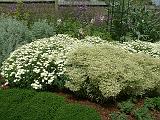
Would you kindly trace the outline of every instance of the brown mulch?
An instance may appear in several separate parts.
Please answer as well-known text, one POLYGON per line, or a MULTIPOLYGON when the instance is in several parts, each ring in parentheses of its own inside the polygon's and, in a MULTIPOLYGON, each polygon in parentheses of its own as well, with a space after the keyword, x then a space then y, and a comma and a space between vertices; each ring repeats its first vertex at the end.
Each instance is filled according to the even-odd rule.
MULTIPOLYGON (((65 97, 66 101, 66 102, 71 103, 77 103, 83 105, 88 106, 94 109, 100 114, 101 118, 101 120, 111 120, 110 115, 113 112, 119 112, 119 110, 116 104, 110 103, 112 104, 102 105, 101 105, 97 103, 95 103, 85 99, 76 99, 76 98, 73 94, 61 92, 59 92, 56 94, 64 97, 65 97)), ((160 120, 160 111, 159 111, 153 110, 155 111, 151 111, 152 116, 156 119, 154 120, 160 120)), ((144 103, 144 99, 140 99, 136 102, 135 107, 136 108, 138 108, 143 107, 144 103)), ((128 120, 137 120, 135 119, 133 114, 128 114, 130 115, 126 115, 128 116, 128 120)))
POLYGON ((160 120, 160 111, 154 110, 153 111, 152 109, 151 114, 154 118, 154 120, 160 120))
POLYGON ((64 92, 61 92, 57 93, 57 94, 66 98, 66 102, 71 103, 78 103, 82 105, 88 106, 92 108, 96 109, 97 112, 100 113, 101 117, 102 120, 111 120, 109 116, 109 114, 111 114, 112 112, 116 112, 118 111, 118 107, 117 109, 116 105, 110 104, 112 105, 104 106, 100 105, 93 102, 88 101, 90 100, 80 99, 76 99, 76 97, 72 96, 74 95, 63 93, 64 92))
MULTIPOLYGON (((110 103, 112 104, 102 105, 101 105, 97 103, 95 103, 85 99, 76 99, 76 97, 74 95, 70 94, 67 93, 67 94, 63 92, 60 92, 56 94, 62 96, 66 98, 66 102, 71 103, 76 103, 90 107, 94 109, 100 114, 101 118, 101 120, 111 120, 110 115, 112 112, 119 112, 119 110, 116 104, 110 103)), ((133 115, 128 115, 128 120, 136 120, 131 116, 133 115)))

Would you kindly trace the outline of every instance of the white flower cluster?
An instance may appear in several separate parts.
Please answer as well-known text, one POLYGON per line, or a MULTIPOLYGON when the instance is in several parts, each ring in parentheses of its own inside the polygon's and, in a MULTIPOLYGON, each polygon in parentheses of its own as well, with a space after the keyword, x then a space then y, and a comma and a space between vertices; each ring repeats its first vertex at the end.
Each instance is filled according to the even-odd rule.
POLYGON ((43 88, 43 85, 50 84, 50 85, 62 75, 63 75, 65 70, 64 65, 66 57, 65 56, 66 53, 73 48, 73 44, 78 42, 78 39, 76 39, 72 38, 67 35, 64 35, 60 34, 49 38, 40 39, 29 44, 27 44, 14 51, 7 60, 4 61, 2 66, 1 69, 1 73, 6 79, 9 83, 10 84, 17 85, 21 84, 23 86, 31 86, 36 89, 40 89, 43 88))

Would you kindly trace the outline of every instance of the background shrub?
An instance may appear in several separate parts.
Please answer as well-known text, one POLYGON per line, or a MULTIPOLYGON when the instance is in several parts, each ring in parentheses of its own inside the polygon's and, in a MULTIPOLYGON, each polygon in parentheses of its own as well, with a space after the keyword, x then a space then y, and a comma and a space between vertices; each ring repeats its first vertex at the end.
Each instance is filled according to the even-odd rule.
POLYGON ((34 37, 38 39, 43 38, 47 38, 52 36, 55 35, 55 30, 52 24, 51 26, 47 21, 48 20, 40 20, 38 21, 33 23, 33 25, 31 27, 31 31, 34 37))
POLYGON ((141 53, 137 54, 130 53, 119 48, 119 47, 108 44, 104 44, 106 45, 84 46, 78 48, 70 54, 68 56, 67 71, 66 69, 67 74, 70 78, 70 80, 66 82, 65 86, 71 90, 72 91, 80 93, 83 91, 82 94, 86 93, 86 95, 90 98, 95 98, 99 99, 102 95, 106 98, 111 97, 115 97, 121 93, 126 94, 137 95, 141 95, 147 92, 147 91, 156 89, 156 87, 159 87, 160 79, 160 73, 159 69, 160 63, 159 59, 156 59, 149 56, 141 53))
POLYGON ((2 61, 9 56, 10 53, 15 50, 18 46, 32 41, 33 37, 32 34, 24 23, 20 21, 18 21, 15 19, 14 18, 1 16, 0 19, 0 67, 2 62, 2 61))
POLYGON ((79 22, 74 20, 69 19, 67 20, 62 21, 64 20, 59 19, 58 21, 57 19, 56 28, 56 32, 59 34, 68 34, 72 36, 73 37, 81 38, 80 37, 79 30, 82 26, 83 25, 79 22))
POLYGON ((159 23, 160 19, 158 14, 160 13, 154 11, 148 10, 144 7, 140 6, 132 6, 131 10, 129 17, 130 21, 129 25, 130 23, 130 31, 132 35, 132 37, 137 39, 139 40, 151 42, 156 42, 160 40, 160 21, 159 23))

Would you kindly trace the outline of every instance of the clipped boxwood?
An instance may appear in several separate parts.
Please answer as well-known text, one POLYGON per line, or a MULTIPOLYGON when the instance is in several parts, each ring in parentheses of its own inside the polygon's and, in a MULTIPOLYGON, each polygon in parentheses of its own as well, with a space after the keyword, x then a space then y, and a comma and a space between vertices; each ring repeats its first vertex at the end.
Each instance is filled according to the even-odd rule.
POLYGON ((84 46, 78 48, 68 55, 67 71, 67 75, 70 77, 70 81, 66 82, 65 86, 70 89, 70 90, 82 95, 83 96, 87 96, 92 99, 96 99, 97 100, 103 98, 101 97, 107 98, 111 97, 115 97, 121 93, 133 95, 142 95, 146 93, 148 91, 153 90, 159 87, 160 81, 160 60, 141 53, 131 53, 120 48, 109 44, 104 44, 106 45, 84 46))

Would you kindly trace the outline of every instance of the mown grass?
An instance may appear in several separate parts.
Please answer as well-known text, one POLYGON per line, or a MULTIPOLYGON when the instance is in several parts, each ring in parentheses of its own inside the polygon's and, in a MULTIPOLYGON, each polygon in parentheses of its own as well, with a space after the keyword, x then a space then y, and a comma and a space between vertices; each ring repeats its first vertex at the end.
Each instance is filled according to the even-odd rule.
POLYGON ((0 90, 0 120, 100 120, 100 117, 98 113, 93 109, 77 104, 68 104, 65 102, 63 97, 55 95, 54 93, 42 92, 36 92, 31 90, 17 89, 10 89, 8 90, 0 90))

